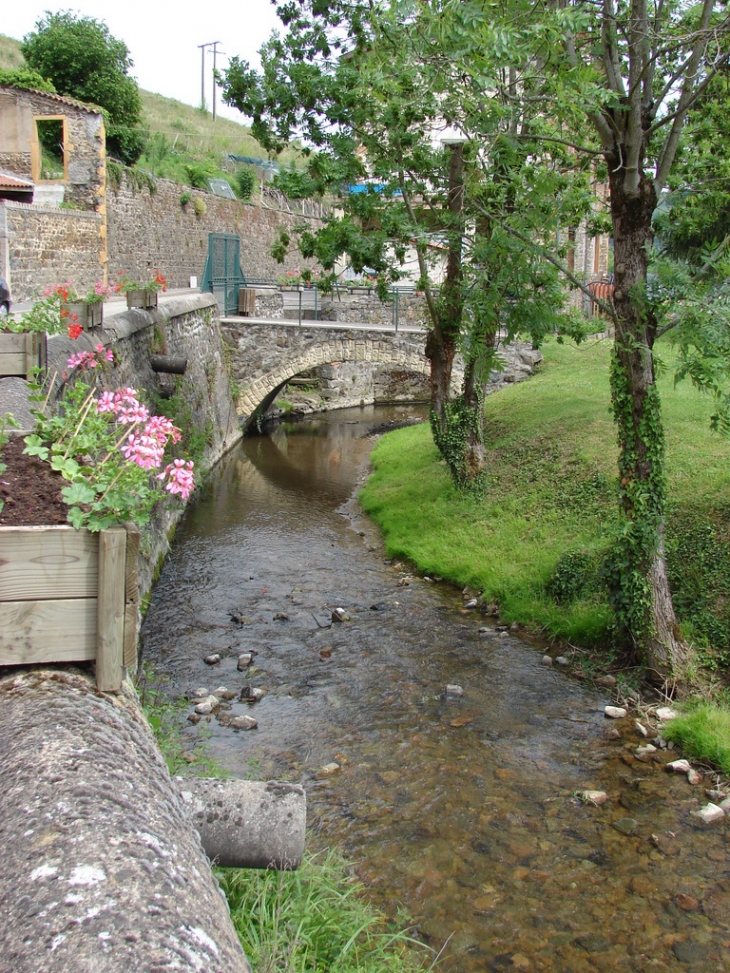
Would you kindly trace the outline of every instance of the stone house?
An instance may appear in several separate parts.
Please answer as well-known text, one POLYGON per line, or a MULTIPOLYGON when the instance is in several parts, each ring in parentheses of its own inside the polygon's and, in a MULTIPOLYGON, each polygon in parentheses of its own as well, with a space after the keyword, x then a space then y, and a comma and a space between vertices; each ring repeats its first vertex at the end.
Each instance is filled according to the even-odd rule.
POLYGON ((104 121, 101 109, 67 97, 0 85, 0 170, 34 181, 36 202, 44 202, 50 197, 56 201, 69 203, 78 209, 98 211, 104 197, 106 151, 104 121), (55 151, 48 151, 48 146, 55 146, 55 151))
POLYGON ((106 151, 104 117, 101 109, 64 96, 0 85, 0 173, 10 185, 14 177, 32 188, 32 198, 28 192, 24 202, 6 192, 0 202, 0 274, 10 281, 15 300, 23 300, 40 292, 46 285, 72 278, 80 290, 105 277, 107 264, 106 174, 106 151))

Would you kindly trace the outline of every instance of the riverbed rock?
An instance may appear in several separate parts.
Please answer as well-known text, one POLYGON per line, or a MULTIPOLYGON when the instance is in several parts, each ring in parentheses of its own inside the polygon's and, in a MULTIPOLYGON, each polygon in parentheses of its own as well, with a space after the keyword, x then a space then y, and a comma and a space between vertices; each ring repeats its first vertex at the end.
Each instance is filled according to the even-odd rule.
POLYGON ((240 700, 245 702, 254 703, 260 701, 265 694, 263 690, 258 687, 244 686, 240 693, 240 700))
POLYGON ((214 690, 213 695, 222 700, 227 701, 233 700, 237 695, 237 691, 229 690, 225 687, 219 687, 218 689, 214 690))
POLYGON ((548 667, 553 667, 553 659, 547 654, 542 657, 541 661, 541 665, 548 667))
POLYGON ((220 653, 214 653, 205 657, 204 660, 205 664, 212 666, 219 664, 221 660, 221 656, 220 653))
POLYGON ((211 713, 219 707, 220 703, 217 697, 211 694, 196 704, 195 708, 195 712, 200 715, 207 715, 211 713))
POLYGON ((200 687, 190 692, 189 699, 192 701, 199 701, 205 698, 210 694, 209 690, 205 687, 200 687))
POLYGON ((249 652, 240 654, 238 658, 237 669, 240 671, 244 671, 252 664, 253 658, 253 653, 249 652))
POLYGON ((659 720, 663 722, 671 721, 672 719, 676 718, 677 714, 675 710, 674 710, 669 707, 661 707, 656 709, 656 715, 659 720))
POLYGON ((478 633, 480 637, 496 637, 497 633, 495 630, 486 626, 479 627, 478 633))
POLYGON ((683 759, 668 762, 665 766, 666 771, 679 774, 686 774, 691 770, 691 766, 688 760, 683 759))
POLYGON ((713 803, 708 803, 707 805, 690 813, 695 817, 700 819, 706 825, 712 824, 724 819, 726 815, 723 809, 713 803))
POLYGON ((562 655, 557 657, 556 657, 554 661, 556 665, 562 667, 566 667, 570 665, 570 662, 568 658, 562 655))
POLYGON ((340 769, 340 765, 334 761, 323 765, 320 769, 320 773, 326 775, 330 775, 334 773, 340 769))
POLYGON ((604 709, 604 713, 605 717, 613 719, 619 719, 625 717, 628 711, 624 708, 611 705, 607 705, 604 709))
POLYGON ((188 715, 187 719, 191 724, 195 725, 200 722, 201 718, 201 714, 195 713, 195 712, 188 715))
POLYGON ((596 679, 596 685, 606 688, 612 688, 616 686, 616 678, 610 674, 606 674, 596 679))
POLYGON ((637 731, 642 737, 647 738, 649 735, 649 731, 640 721, 636 720, 635 723, 635 727, 637 731))
POLYGON ((478 598, 473 598, 465 603, 464 607, 468 609, 474 609, 478 607, 478 598))
POLYGON ((447 684, 446 688, 445 693, 447 697, 464 697, 464 689, 460 685, 454 684, 447 684))
POLYGON ((701 784, 703 780, 703 777, 701 773, 692 767, 687 773, 687 777, 688 781, 691 786, 697 786, 701 784))
POLYGON ((636 748, 635 755, 638 757, 644 757, 653 754, 657 752, 657 748, 652 744, 648 744, 644 745, 641 745, 636 748))
POLYGON ((258 722, 255 718, 245 715, 241 715, 232 718, 230 722, 230 727, 233 729, 237 729, 246 731, 254 729, 258 727, 258 722))
POLYGON ((273 617, 273 621, 289 621, 289 615, 284 612, 277 612, 273 617))
POLYGON ((342 607, 338 607, 333 609, 331 615, 333 622, 342 623, 347 620, 347 613, 342 607))
POLYGON ((635 834, 638 826, 636 819, 630 817, 626 817, 617 820, 612 823, 612 825, 616 831, 626 836, 631 836, 635 834))
POLYGON ((605 791, 595 790, 586 790, 579 793, 584 803, 598 806, 602 805, 608 801, 609 797, 605 791))

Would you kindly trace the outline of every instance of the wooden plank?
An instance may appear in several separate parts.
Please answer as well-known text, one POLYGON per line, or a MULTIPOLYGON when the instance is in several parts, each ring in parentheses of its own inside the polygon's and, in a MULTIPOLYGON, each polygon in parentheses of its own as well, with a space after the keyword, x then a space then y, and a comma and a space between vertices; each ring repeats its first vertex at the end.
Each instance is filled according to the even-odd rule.
POLYGON ((6 602, 0 603, 0 665, 13 665, 33 663, 87 661, 96 658, 97 599, 76 599, 72 600, 58 600, 6 602))
POLYGON ((137 648, 139 609, 138 560, 140 545, 140 534, 134 525, 126 525, 127 535, 127 541, 125 567, 125 608, 124 631, 124 653, 123 658, 124 666, 131 669, 136 669, 137 663, 137 648))
POLYGON ((97 594, 98 560, 98 537, 85 530, 78 531, 68 525, 40 527, 0 527, 0 602, 44 599, 95 598, 97 594))
POLYGON ((26 355, 24 351, 17 351, 19 352, 0 353, 0 376, 5 375, 5 376, 26 375, 26 355))
POLYGON ((98 582, 96 676, 98 690, 109 692, 117 691, 121 688, 124 650, 125 595, 126 532, 122 526, 99 531, 99 578, 98 582))

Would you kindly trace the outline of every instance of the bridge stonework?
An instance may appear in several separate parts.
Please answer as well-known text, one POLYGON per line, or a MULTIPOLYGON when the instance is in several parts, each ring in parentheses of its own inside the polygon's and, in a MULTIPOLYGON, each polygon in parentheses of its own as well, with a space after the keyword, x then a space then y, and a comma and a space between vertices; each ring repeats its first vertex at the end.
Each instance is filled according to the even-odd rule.
POLYGON ((237 412, 244 427, 249 424, 256 410, 269 405, 283 386, 296 375, 325 365, 348 362, 368 363, 386 368, 429 376, 430 366, 424 354, 425 332, 390 332, 331 327, 309 327, 272 321, 262 324, 248 324, 227 319, 221 322, 221 330, 229 349, 231 378, 238 386, 237 412))

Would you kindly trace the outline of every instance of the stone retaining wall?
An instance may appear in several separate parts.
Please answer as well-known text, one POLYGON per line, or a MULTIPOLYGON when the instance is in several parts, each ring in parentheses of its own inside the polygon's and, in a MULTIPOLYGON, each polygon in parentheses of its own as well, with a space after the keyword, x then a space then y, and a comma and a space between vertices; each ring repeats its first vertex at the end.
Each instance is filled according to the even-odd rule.
MULTIPOLYGON (((114 349, 116 364, 108 373, 100 373, 99 380, 104 388, 132 387, 145 390, 151 399, 165 389, 175 392, 177 423, 203 443, 202 469, 195 473, 200 482, 202 470, 210 469, 242 436, 230 390, 230 378, 219 327, 217 305, 211 294, 199 294, 191 297, 167 298, 153 311, 128 311, 106 318, 103 328, 83 333, 75 342, 61 334, 49 340, 49 372, 61 374, 70 354, 84 349, 91 350, 100 342, 114 349), (150 367, 150 356, 157 354, 188 359, 184 376, 158 375, 150 367)), ((150 526, 142 531, 142 553, 139 566, 139 585, 143 593, 151 588, 156 567, 169 548, 168 538, 185 509, 180 503, 159 510, 150 526)))
POLYGON ((95 212, 35 206, 28 204, 8 201, 0 203, 0 275, 10 282, 12 298, 16 303, 39 296, 47 286, 71 280, 81 294, 90 289, 103 274, 101 231, 103 223, 101 216, 95 212))
POLYGON ((212 232, 236 234, 241 239, 241 266, 246 279, 274 279, 287 270, 304 267, 307 263, 295 254, 282 265, 275 262, 270 255, 271 246, 282 229, 291 232, 294 225, 309 222, 316 228, 319 221, 291 213, 226 198, 161 179, 154 179, 152 186, 133 186, 125 173, 119 188, 108 184, 106 197, 108 229, 109 275, 112 282, 121 271, 137 279, 145 279, 155 267, 165 274, 171 287, 187 287, 191 276, 202 279, 208 248, 208 234, 212 232), (195 213, 195 199, 205 206, 205 213, 195 213), (183 192, 191 197, 190 202, 181 204, 183 192))

